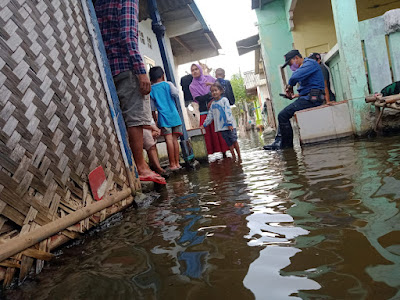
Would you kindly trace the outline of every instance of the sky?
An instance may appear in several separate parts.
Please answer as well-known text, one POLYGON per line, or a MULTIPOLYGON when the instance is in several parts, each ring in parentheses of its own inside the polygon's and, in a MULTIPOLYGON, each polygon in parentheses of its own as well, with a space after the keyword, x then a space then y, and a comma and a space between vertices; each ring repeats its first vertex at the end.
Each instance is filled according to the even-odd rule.
MULTIPOLYGON (((238 71, 244 72, 254 70, 254 51, 239 57, 236 46, 236 42, 251 36, 257 34, 258 30, 256 26, 257 19, 255 13, 251 8, 251 0, 195 0, 196 3, 209 26, 216 36, 222 48, 218 57, 201 60, 201 62, 206 64, 214 69, 221 67, 226 70, 226 78, 228 79, 234 74, 240 73, 238 71)), ((190 64, 186 64, 179 67, 179 73, 184 75, 186 71, 190 73, 190 64)))

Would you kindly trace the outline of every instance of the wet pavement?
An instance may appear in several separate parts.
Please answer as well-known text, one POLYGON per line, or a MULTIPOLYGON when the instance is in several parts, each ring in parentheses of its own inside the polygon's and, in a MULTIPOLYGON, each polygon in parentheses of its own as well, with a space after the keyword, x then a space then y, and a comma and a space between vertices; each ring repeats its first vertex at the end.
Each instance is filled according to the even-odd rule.
POLYGON ((228 159, 215 161, 195 172, 183 174, 169 180, 167 188, 151 206, 137 210, 128 210, 108 228, 93 233, 77 245, 62 249, 63 254, 51 261, 41 274, 27 281, 21 287, 3 295, 8 299, 258 299, 400 299, 400 137, 386 137, 360 141, 347 140, 277 152, 266 152, 259 149, 264 143, 256 132, 240 140, 243 157, 241 165, 228 159))

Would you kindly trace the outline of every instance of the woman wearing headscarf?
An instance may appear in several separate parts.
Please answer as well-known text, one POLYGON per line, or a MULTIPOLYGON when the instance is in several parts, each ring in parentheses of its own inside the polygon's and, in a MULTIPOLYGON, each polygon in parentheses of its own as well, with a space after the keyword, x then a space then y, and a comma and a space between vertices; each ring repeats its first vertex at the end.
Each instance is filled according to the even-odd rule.
MULTIPOLYGON (((208 110, 208 106, 213 100, 210 93, 210 86, 217 80, 209 75, 204 75, 203 70, 201 66, 197 64, 193 64, 191 67, 191 71, 193 78, 193 80, 189 88, 195 102, 197 102, 199 106, 200 116, 200 126, 203 124, 207 116, 208 110)), ((221 133, 215 131, 214 127, 214 123, 210 124, 212 125, 206 127, 205 140, 208 154, 212 154, 218 152, 222 152, 225 158, 225 152, 229 150, 229 149, 225 141, 222 137, 221 133)))

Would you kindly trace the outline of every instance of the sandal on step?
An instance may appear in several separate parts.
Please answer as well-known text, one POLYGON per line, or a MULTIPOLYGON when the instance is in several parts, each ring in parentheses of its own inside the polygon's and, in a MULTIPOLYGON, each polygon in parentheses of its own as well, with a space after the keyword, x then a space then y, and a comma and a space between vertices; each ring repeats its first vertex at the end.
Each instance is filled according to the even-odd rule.
POLYGON ((148 182, 154 182, 159 184, 166 185, 166 182, 164 178, 157 174, 158 175, 150 175, 144 176, 146 175, 139 176, 139 180, 141 181, 148 182))

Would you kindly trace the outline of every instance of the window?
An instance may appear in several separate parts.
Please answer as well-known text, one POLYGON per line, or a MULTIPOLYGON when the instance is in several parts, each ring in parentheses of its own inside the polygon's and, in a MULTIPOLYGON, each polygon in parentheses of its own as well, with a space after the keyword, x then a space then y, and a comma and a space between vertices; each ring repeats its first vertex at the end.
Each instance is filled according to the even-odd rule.
POLYGON ((152 42, 150 38, 151 37, 147 37, 147 44, 150 49, 152 49, 152 42))
POLYGON ((143 32, 139 31, 139 34, 140 42, 145 45, 146 44, 145 41, 143 32))
POLYGON ((146 67, 148 73, 150 69, 150 68, 155 66, 155 61, 152 59, 144 55, 143 58, 144 56, 144 60, 146 67))

